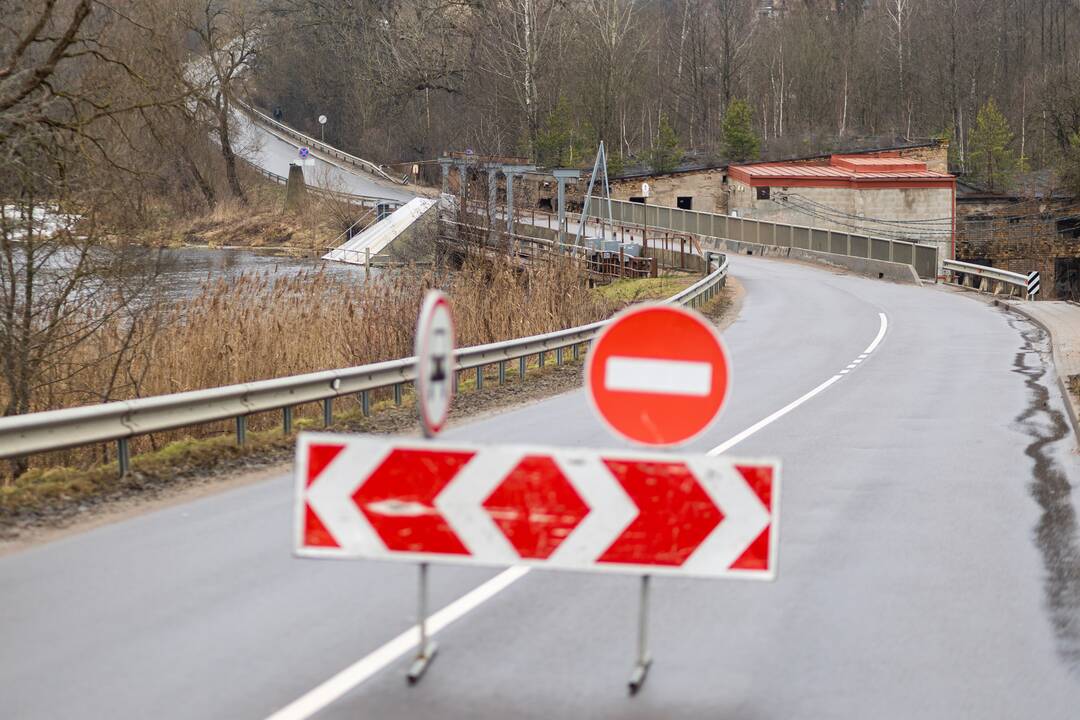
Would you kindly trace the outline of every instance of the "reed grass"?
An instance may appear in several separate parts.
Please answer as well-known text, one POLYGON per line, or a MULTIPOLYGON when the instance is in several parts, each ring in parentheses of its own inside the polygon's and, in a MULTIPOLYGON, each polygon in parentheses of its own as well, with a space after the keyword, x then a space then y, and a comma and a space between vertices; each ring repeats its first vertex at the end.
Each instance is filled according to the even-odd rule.
MULTIPOLYGON (((87 404, 88 400, 123 400, 226 385, 406 357, 413 353, 416 318, 425 292, 433 287, 446 291, 453 305, 458 347, 492 342, 580 325, 606 317, 624 303, 587 290, 577 268, 567 260, 522 270, 505 261, 474 257, 459 270, 407 268, 374 276, 366 282, 313 270, 289 277, 252 275, 206 282, 184 303, 153 306, 133 326, 130 318, 119 318, 103 326, 90 342, 75 350, 63 377, 51 378, 37 411, 87 404)), ((113 460, 112 447, 97 446, 35 456, 30 467, 84 466, 113 460)), ((132 452, 150 451, 185 437, 207 437, 233 431, 232 423, 216 423, 142 437, 133 444, 132 452)), ((266 413, 248 419, 252 432, 279 424, 280 417, 266 413)), ((296 419, 318 414, 318 407, 297 408, 296 419)), ((334 407, 345 412, 356 399, 344 399, 334 407)), ((374 395, 373 402, 385 400, 390 390, 374 395)))

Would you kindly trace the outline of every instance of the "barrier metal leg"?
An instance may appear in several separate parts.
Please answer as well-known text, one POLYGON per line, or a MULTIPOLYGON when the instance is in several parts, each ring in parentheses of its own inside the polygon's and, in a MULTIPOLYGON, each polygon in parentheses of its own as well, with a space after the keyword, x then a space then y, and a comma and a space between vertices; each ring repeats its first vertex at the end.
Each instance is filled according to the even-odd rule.
POLYGON ((402 383, 398 383, 394 385, 394 401, 396 406, 400 407, 402 404, 402 383))
POLYGON ((527 358, 522 356, 519 360, 519 382, 523 382, 525 377, 526 372, 527 358))
POLYGON ((427 614, 427 591, 428 563, 419 563, 418 601, 418 624, 420 636, 420 641, 418 647, 418 653, 407 674, 407 678, 410 685, 414 684, 422 677, 430 663, 434 658, 437 652, 437 643, 428 639, 426 626, 427 614))
POLYGON ((333 423, 333 398, 328 398, 323 401, 323 421, 324 427, 330 427, 333 423))
POLYGON ((120 438, 117 442, 117 451, 119 475, 122 478, 128 476, 130 465, 130 456, 129 443, 127 438, 120 438))
POLYGON ((246 443, 246 416, 236 416, 236 431, 237 445, 242 446, 246 443))
POLYGON ((292 407, 285 407, 282 409, 283 417, 283 434, 289 434, 292 430, 292 407))
POLYGON ((644 574, 641 578, 640 593, 638 636, 638 654, 637 661, 628 685, 630 694, 635 695, 644 684, 652 661, 648 651, 647 632, 647 624, 649 607, 650 587, 650 576, 644 574))

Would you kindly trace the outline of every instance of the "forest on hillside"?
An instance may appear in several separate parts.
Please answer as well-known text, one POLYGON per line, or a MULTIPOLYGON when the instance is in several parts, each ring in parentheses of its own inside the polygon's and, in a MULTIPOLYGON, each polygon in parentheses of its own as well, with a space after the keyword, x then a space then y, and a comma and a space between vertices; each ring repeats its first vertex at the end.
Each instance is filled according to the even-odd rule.
POLYGON ((1006 144, 1018 171, 1057 165, 1080 128, 1080 3, 1072 0, 540 0, 274 0, 262 7, 275 17, 273 35, 258 57, 254 76, 259 99, 282 110, 290 121, 313 130, 319 113, 331 115, 327 138, 385 161, 428 159, 449 148, 528 156, 541 162, 576 162, 603 138, 617 163, 646 162, 670 125, 681 150, 696 158, 725 159, 724 120, 733 104, 748 105, 751 127, 767 157, 823 152, 865 140, 889 141, 948 136, 953 145, 952 163, 957 170, 972 170, 972 147, 979 144, 978 114, 992 101, 1008 134, 993 141, 1006 144))

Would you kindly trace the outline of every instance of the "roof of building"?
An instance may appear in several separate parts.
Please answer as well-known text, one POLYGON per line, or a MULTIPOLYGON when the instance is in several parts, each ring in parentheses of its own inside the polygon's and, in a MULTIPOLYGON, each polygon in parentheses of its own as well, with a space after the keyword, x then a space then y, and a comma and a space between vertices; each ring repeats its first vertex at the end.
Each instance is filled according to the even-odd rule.
POLYGON ((926 163, 899 157, 833 155, 828 164, 817 165, 782 163, 767 163, 733 166, 729 167, 729 177, 752 186, 770 186, 853 187, 857 186, 952 187, 956 178, 950 174, 928 170, 926 163))
MULTIPOLYGON (((847 156, 871 155, 909 150, 940 147, 943 141, 939 138, 907 141, 899 139, 875 137, 873 138, 851 138, 845 143, 845 147, 837 148, 836 154, 847 156)), ((614 180, 630 180, 717 170, 727 170, 731 164, 727 162, 714 160, 701 156, 687 155, 676 168, 666 173, 658 173, 645 166, 636 165, 628 167, 622 172, 610 179, 614 180)), ((834 153, 816 153, 818 154, 773 157, 766 161, 773 164, 788 163, 801 163, 809 161, 829 159, 834 153)))

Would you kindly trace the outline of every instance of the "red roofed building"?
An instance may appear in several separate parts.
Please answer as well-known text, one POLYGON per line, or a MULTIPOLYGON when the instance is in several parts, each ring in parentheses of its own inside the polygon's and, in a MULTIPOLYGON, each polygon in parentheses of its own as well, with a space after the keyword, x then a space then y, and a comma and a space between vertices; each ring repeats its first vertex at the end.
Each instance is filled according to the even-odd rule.
POLYGON ((954 257, 956 178, 951 174, 929 170, 925 162, 890 152, 871 155, 835 155, 814 163, 765 163, 731 166, 728 170, 728 211, 738 216, 782 223, 910 240, 939 245, 939 259, 954 257))

